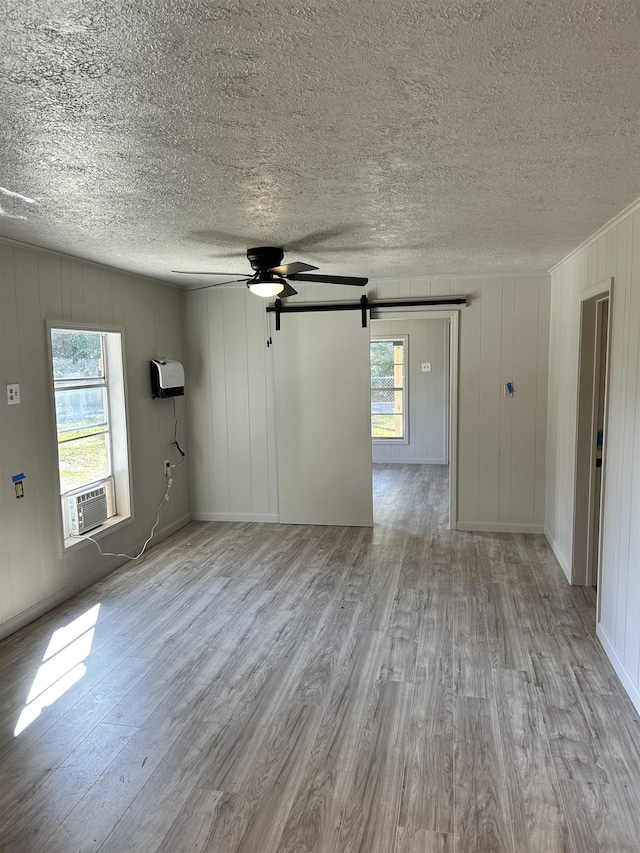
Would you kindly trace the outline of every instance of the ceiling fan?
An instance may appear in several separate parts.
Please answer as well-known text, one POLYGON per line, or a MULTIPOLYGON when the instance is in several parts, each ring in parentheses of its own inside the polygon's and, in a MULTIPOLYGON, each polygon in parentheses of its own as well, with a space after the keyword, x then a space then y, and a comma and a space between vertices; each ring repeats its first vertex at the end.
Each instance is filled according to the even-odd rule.
MULTIPOLYGON (((246 254, 254 273, 249 276, 240 277, 194 289, 202 289, 240 282, 245 282, 251 292, 264 297, 278 296, 285 297, 296 295, 297 291, 291 286, 290 281, 315 282, 355 286, 365 286, 369 279, 362 277, 308 274, 308 271, 319 268, 302 262, 281 264, 285 252, 279 247, 258 247, 248 249, 246 254)), ((201 271, 172 270, 173 273, 188 275, 237 275, 232 273, 201 271)))

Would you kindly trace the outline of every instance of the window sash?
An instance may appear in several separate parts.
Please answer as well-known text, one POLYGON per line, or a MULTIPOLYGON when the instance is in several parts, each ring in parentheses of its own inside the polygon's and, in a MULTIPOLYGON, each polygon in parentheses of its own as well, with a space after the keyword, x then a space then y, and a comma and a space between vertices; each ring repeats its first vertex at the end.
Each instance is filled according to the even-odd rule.
POLYGON ((372 440, 377 441, 406 441, 407 430, 406 417, 406 403, 407 385, 406 380, 407 356, 407 339, 394 336, 372 338, 371 344, 388 343, 392 348, 392 365, 393 375, 388 377, 371 376, 371 410, 372 440), (388 405, 393 407, 391 411, 382 412, 374 410, 376 394, 380 398, 381 392, 386 392, 394 397, 392 402, 384 403, 379 401, 377 405, 388 405), (374 429, 385 429, 385 423, 387 428, 394 431, 394 435, 374 435, 374 429), (379 384, 384 382, 385 378, 392 380, 393 384, 389 385, 379 384))
MULTIPOLYGON (((65 494, 111 476, 113 471, 113 454, 111 442, 109 372, 107 358, 105 333, 97 331, 91 334, 100 335, 100 348, 99 367, 102 371, 101 375, 70 377, 55 377, 56 360, 61 357, 52 354, 53 384, 56 421, 56 433, 58 449, 58 471, 60 494, 65 494), (101 413, 103 417, 101 421, 81 420, 73 427, 59 430, 59 404, 68 393, 91 390, 102 390, 101 413), (92 469, 91 460, 86 460, 86 464, 79 469, 86 471, 89 479, 75 478, 71 472, 64 470, 63 458, 73 456, 74 443, 79 447, 93 446, 94 464, 92 469), (96 444, 95 440, 103 436, 103 441, 96 444), (80 433, 71 437, 66 437, 71 433, 80 433)), ((73 329, 62 329, 58 327, 54 331, 76 331, 73 329)))

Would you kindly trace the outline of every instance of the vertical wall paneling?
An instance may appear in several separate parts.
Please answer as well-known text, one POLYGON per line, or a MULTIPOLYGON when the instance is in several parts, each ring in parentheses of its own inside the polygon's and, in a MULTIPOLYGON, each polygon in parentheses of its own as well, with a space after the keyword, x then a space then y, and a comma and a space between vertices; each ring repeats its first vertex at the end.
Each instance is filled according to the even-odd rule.
POLYGON ((514 357, 515 292, 515 278, 509 277, 503 279, 502 294, 502 322, 500 340, 500 367, 499 408, 500 412, 499 445, 504 451, 500 456, 499 489, 499 520, 504 523, 511 522, 511 496, 512 474, 512 433, 513 413, 515 398, 504 397, 504 383, 513 379, 514 357))
POLYGON ((552 270, 551 307, 551 328, 549 352, 549 387, 546 534, 563 559, 565 571, 570 572, 573 558, 571 543, 574 505, 573 483, 576 440, 576 411, 580 317, 580 297, 603 281, 614 278, 610 318, 610 354, 601 547, 598 635, 633 701, 640 710, 640 540, 637 521, 640 516, 640 372, 640 205, 636 205, 552 270))
MULTIPOLYGON (((189 414, 186 424, 189 440, 190 456, 194 459, 204 458, 203 400, 209 399, 203 388, 205 381, 205 365, 199 354, 201 349, 198 301, 194 293, 193 298, 184 299, 185 372, 186 394, 188 402, 185 406, 189 414)), ((195 505, 206 502, 206 488, 211 478, 203 476, 202 468, 198 465, 190 465, 190 479, 192 500, 195 505)))
POLYGON ((513 398, 502 398, 513 403, 512 416, 512 433, 511 512, 514 517, 533 519, 535 490, 521 485, 535 482, 535 462, 536 422, 529 414, 537 408, 537 385, 538 325, 535 321, 538 316, 538 292, 533 280, 523 277, 518 279, 515 288, 513 367, 513 376, 515 391, 513 398), (518 470, 518 482, 516 483, 513 474, 516 465, 518 470))
POLYGON ((545 516, 545 491, 546 447, 548 387, 549 343, 550 327, 549 323, 550 305, 550 287, 538 288, 538 336, 536 382, 535 456, 534 493, 534 518, 543 520, 545 516))
POLYGON ((470 297, 470 302, 461 314, 460 321, 460 358, 458 463, 458 521, 479 520, 480 492, 480 481, 479 470, 480 448, 483 438, 477 428, 480 399, 481 332, 482 324, 482 282, 477 279, 462 280, 458 283, 470 297))
MULTIPOLYGON (((625 629, 623 640, 623 657, 630 671, 636 677, 636 684, 640 685, 640 629, 638 625, 640 608, 640 526, 637 521, 640 507, 640 321, 631 326, 631 346, 629 354, 631 370, 636 383, 628 385, 628 399, 635 398, 633 425, 627 437, 627 446, 635 448, 629 471, 630 481, 629 507, 634 509, 636 514, 628 513, 631 522, 627 546, 627 558, 629 569, 626 579, 626 596, 624 603, 626 612, 625 629)), ((633 292, 631 310, 633 318, 640 318, 640 214, 635 214, 632 223, 633 230, 629 241, 635 248, 632 255, 628 252, 625 259, 629 266, 633 292)))
POLYGON ((483 441, 480 450, 478 465, 479 480, 483 485, 483 493, 478 510, 478 520, 484 522, 490 522, 497 519, 503 522, 499 510, 500 486, 500 441, 501 403, 501 348, 494 343, 501 340, 503 315, 503 288, 487 285, 483 290, 481 314, 480 391, 479 411, 480 419, 479 436, 495 436, 498 440, 483 441))
POLYGON ((251 466, 250 475, 251 503, 251 513, 256 514, 262 506, 269 506, 270 477, 269 464, 269 435, 264 426, 267 421, 266 343, 265 312, 264 307, 257 302, 245 288, 243 292, 247 331, 246 345, 248 378, 247 397, 249 409, 249 436, 251 466))
MULTIPOLYGON (((41 319, 38 286, 38 259, 36 254, 22 249, 15 249, 15 291, 20 361, 21 403, 13 407, 20 423, 20 435, 15 437, 16 462, 20 460, 19 471, 26 474, 24 498, 15 501, 14 518, 20 527, 36 531, 41 528, 38 496, 42 487, 41 477, 43 472, 47 438, 43 448, 41 425, 51 422, 41 408, 43 402, 48 405, 48 393, 39 399, 36 389, 42 388, 46 377, 46 343, 41 319)), ((14 604, 18 612, 25 610, 34 599, 39 600, 45 596, 43 549, 46 545, 40 538, 28 534, 23 538, 11 537, 12 546, 9 555, 14 604)))
MULTIPOLYGON (((0 387, 3 393, 0 417, 0 635, 5 635, 100 577, 123 560, 104 559, 90 542, 62 553, 54 417, 50 384, 46 320, 121 326, 124 330, 134 516, 133 521, 101 539, 102 548, 134 553, 147 537, 166 486, 162 463, 172 453, 173 420, 170 401, 152 401, 149 388, 148 361, 160 349, 184 361, 181 293, 160 283, 50 253, 0 242, 0 387), (21 383, 21 404, 8 407, 4 388, 9 381, 21 383), (11 475, 25 472, 25 497, 16 501, 11 475)), ((189 520, 189 481, 187 464, 176 473, 170 503, 163 505, 158 539, 189 520)), ((178 409, 184 414, 184 401, 178 401, 178 409)))
POLYGON ((18 473, 14 467, 22 461, 17 452, 17 442, 20 441, 22 412, 19 406, 8 407, 5 401, 6 383, 21 382, 20 358, 15 287, 15 252, 13 247, 0 243, 0 321, 2 328, 0 339, 0 370, 2 375, 0 407, 0 434, 2 438, 2 446, 11 452, 0 452, 0 617, 4 622, 15 614, 13 597, 10 550, 13 544, 9 532, 17 504, 11 484, 11 474, 18 473))
POLYGON ((247 354, 247 327, 245 305, 245 296, 246 288, 228 288, 223 290, 223 313, 226 329, 233 329, 236 333, 225 336, 224 352, 225 358, 225 368, 227 376, 231 373, 241 376, 244 381, 227 383, 226 387, 229 470, 234 472, 234 476, 229 476, 229 504, 231 512, 239 512, 242 508, 251 506, 251 452, 249 406, 249 366, 247 354))
POLYGON ((212 478, 215 505, 229 506, 229 478, 228 403, 227 386, 235 383, 235 364, 226 358, 225 338, 232 335, 232 330, 225 331, 223 292, 207 290, 202 292, 205 300, 204 307, 204 318, 207 322, 207 331, 210 347, 210 353, 204 353, 202 358, 209 358, 211 374, 210 381, 211 396, 209 401, 211 429, 207 437, 214 463, 212 478))

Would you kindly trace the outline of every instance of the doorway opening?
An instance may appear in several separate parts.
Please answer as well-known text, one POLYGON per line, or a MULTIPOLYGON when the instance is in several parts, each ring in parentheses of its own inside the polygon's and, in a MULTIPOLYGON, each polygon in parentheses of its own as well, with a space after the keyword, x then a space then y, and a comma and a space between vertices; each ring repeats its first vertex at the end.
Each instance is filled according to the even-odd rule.
POLYGON ((455 473, 456 459, 458 311, 403 311, 382 309, 371 316, 371 403, 374 524, 392 523, 425 529, 456 529, 455 473))
POLYGON ((575 500, 572 577, 572 584, 599 587, 601 543, 601 521, 603 510, 603 488, 605 475, 607 402, 607 380, 610 338, 609 327, 611 281, 586 292, 581 302, 579 369, 576 453, 575 500))

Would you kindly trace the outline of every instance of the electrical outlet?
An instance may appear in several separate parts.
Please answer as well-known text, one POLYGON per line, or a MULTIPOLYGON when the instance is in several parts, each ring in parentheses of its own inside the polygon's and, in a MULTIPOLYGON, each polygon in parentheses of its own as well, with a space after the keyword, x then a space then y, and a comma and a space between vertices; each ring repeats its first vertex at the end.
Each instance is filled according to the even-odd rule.
POLYGON ((422 363, 421 366, 422 372, 431 372, 431 363, 422 363))
POLYGON ((171 465, 169 460, 164 460, 164 472, 165 476, 170 476, 171 469, 171 465))
POLYGON ((7 384, 7 399, 8 405, 20 404, 20 384, 7 384))

